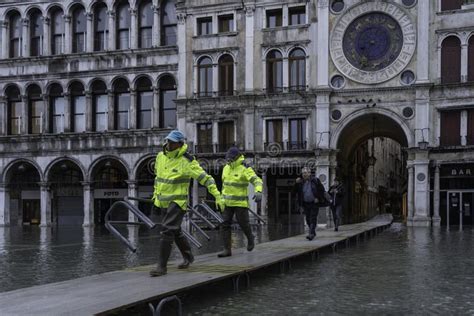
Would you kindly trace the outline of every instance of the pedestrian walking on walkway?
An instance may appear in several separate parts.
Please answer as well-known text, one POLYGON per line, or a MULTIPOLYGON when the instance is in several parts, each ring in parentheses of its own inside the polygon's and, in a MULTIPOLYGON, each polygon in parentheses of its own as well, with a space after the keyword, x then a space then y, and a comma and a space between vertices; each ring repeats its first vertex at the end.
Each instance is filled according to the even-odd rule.
POLYGON ((165 144, 162 151, 157 155, 155 163, 155 179, 153 199, 155 206, 161 209, 163 215, 161 237, 160 243, 159 258, 156 270, 150 271, 150 275, 154 277, 163 275, 167 273, 167 264, 172 248, 173 240, 182 254, 184 261, 177 267, 180 269, 185 269, 195 260, 189 244, 181 229, 181 224, 187 208, 188 200, 189 183, 191 178, 198 180, 199 183, 207 188, 210 193, 214 196, 219 207, 223 207, 221 195, 216 186, 214 179, 205 172, 194 157, 187 152, 187 147, 184 134, 178 130, 173 130, 165 139, 165 144))
POLYGON ((297 178, 296 181, 295 188, 299 207, 302 208, 305 215, 306 223, 309 228, 309 234, 305 237, 309 240, 313 240, 316 236, 317 220, 319 212, 319 208, 325 204, 325 190, 323 185, 317 177, 311 175, 311 170, 306 167, 302 169, 302 178, 297 178))
POLYGON ((254 248, 254 237, 252 233, 249 221, 248 187, 250 183, 255 187, 255 194, 253 198, 256 202, 260 202, 262 198, 262 180, 256 174, 252 168, 245 165, 243 156, 237 147, 231 147, 226 154, 227 163, 223 170, 222 179, 223 184, 222 189, 222 195, 225 207, 223 213, 224 222, 221 224, 224 248, 224 251, 218 254, 218 257, 227 257, 232 255, 231 248, 231 230, 232 220, 235 214, 238 223, 247 238, 247 250, 251 252, 254 248))
POLYGON ((342 215, 342 204, 344 195, 344 191, 343 184, 337 179, 335 179, 334 184, 329 188, 328 193, 330 194, 331 198, 330 208, 331 208, 333 219, 335 227, 334 226, 334 231, 338 231, 338 228, 341 223, 342 215))

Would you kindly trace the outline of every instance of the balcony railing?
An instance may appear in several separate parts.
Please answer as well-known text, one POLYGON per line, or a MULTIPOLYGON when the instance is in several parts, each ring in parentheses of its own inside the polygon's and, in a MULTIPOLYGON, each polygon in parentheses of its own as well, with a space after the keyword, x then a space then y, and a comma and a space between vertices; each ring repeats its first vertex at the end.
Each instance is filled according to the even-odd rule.
POLYGON ((265 143, 264 144, 264 151, 268 151, 273 152, 280 151, 280 152, 285 150, 284 142, 267 142, 265 143))
POLYGON ((302 92, 306 91, 306 86, 304 85, 293 85, 289 87, 289 91, 292 92, 302 92))

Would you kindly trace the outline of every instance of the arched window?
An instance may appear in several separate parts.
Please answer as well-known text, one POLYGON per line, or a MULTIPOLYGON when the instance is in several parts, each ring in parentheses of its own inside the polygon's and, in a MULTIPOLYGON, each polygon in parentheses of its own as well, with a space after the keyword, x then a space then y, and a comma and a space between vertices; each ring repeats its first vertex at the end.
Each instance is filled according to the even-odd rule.
POLYGON ((212 60, 208 57, 203 57, 198 63, 198 92, 199 96, 204 97, 208 97, 212 96, 212 88, 213 84, 212 71, 212 60))
POLYGON ((445 11, 461 9, 464 0, 441 0, 441 11, 445 11))
POLYGON ((128 82, 124 79, 120 79, 116 80, 113 87, 114 95, 114 109, 115 117, 114 119, 115 123, 114 125, 116 130, 124 130, 129 128, 129 112, 131 100, 130 95, 128 82))
POLYGON ((137 82, 137 117, 138 129, 146 129, 151 128, 152 123, 152 119, 153 95, 152 85, 150 80, 146 77, 141 77, 137 82))
POLYGON ((8 122, 7 123, 7 131, 8 135, 19 135, 21 132, 22 108, 22 102, 20 92, 17 86, 13 85, 7 88, 5 92, 7 99, 8 104, 7 109, 8 122))
POLYGON ((30 16, 30 56, 39 56, 43 54, 43 18, 40 11, 34 11, 30 16))
POLYGON ((161 45, 163 46, 172 45, 176 45, 177 41, 177 24, 176 5, 174 0, 169 0, 163 2, 161 6, 162 9, 161 14, 161 45))
POLYGON ((470 37, 468 44, 468 81, 474 81, 474 35, 470 37))
POLYGON ((73 82, 70 87, 71 101, 72 111, 71 115, 72 129, 73 132, 81 132, 85 131, 85 119, 86 101, 84 89, 83 85, 79 82, 73 82))
POLYGON ((66 104, 65 99, 63 96, 63 90, 61 85, 57 84, 53 84, 49 89, 50 114, 50 123, 49 132, 54 134, 61 133, 65 132, 65 106, 66 104))
POLYGON ((57 8, 51 12, 51 51, 53 55, 61 55, 64 51, 65 27, 62 9, 57 8))
POLYGON ((117 26, 117 30, 116 45, 117 49, 130 49, 130 17, 129 6, 128 2, 120 2, 117 8, 116 20, 117 26))
POLYGON ((176 87, 175 80, 170 76, 166 76, 161 79, 159 83, 160 95, 160 127, 165 128, 175 128, 177 124, 176 113, 176 105, 175 101, 176 97, 176 87))
POLYGON ((267 86, 266 87, 268 93, 277 93, 282 92, 283 88, 283 61, 282 54, 276 50, 272 50, 267 54, 266 63, 267 86))
POLYGON ((9 15, 9 33, 10 37, 9 48, 9 57, 11 58, 20 57, 21 55, 22 28, 20 13, 14 12, 9 15))
POLYGON ((139 48, 148 48, 152 47, 152 30, 154 17, 153 16, 152 4, 151 1, 143 1, 139 8, 139 48))
POLYGON ((461 81, 461 44, 459 38, 454 36, 450 36, 443 40, 441 50, 441 83, 456 83, 461 81))
POLYGON ((72 53, 81 53, 86 51, 86 17, 84 8, 81 6, 76 6, 72 13, 72 30, 73 34, 72 39, 72 53))
POLYGON ((91 87, 92 91, 93 123, 93 130, 98 132, 107 130, 108 120, 108 99, 107 88, 104 82, 100 81, 95 81, 91 87))
POLYGON ((108 31, 108 27, 107 8, 104 3, 98 3, 94 9, 94 51, 103 51, 107 49, 108 31))
POLYGON ((306 55, 302 49, 294 49, 289 56, 289 85, 291 91, 304 91, 306 88, 306 55))
POLYGON ((42 98, 42 93, 40 88, 36 85, 31 85, 27 91, 29 112, 28 125, 28 134, 41 134, 42 130, 44 110, 44 102, 42 98))
POLYGON ((219 58, 218 66, 219 68, 219 95, 226 96, 233 95, 234 91, 234 61, 231 55, 224 55, 219 58))

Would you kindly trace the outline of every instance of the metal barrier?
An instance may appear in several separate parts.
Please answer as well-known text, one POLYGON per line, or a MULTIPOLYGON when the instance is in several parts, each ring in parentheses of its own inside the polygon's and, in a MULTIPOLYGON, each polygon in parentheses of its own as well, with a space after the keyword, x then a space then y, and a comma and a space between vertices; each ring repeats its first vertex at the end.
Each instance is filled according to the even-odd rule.
POLYGON ((124 201, 118 201, 114 202, 107 212, 105 216, 105 226, 113 235, 127 246, 132 252, 136 252, 136 247, 116 229, 114 225, 144 225, 151 229, 155 228, 157 224, 152 221, 144 214, 134 205, 130 202, 128 198, 125 198, 124 201), (133 213, 141 222, 116 221, 112 220, 112 216, 115 211, 125 209, 133 213))
MULTIPOLYGON (((155 223, 142 212, 130 201, 136 201, 150 204, 154 204, 152 200, 132 197, 125 197, 123 201, 117 201, 110 207, 105 216, 105 226, 112 234, 129 248, 132 252, 136 252, 136 247, 125 237, 118 231, 115 225, 145 225, 148 229, 152 229, 161 224, 155 223), (138 222, 122 221, 124 220, 118 221, 112 219, 112 215, 117 211, 126 210, 132 212, 139 220, 138 222)), ((212 230, 218 227, 210 221, 197 210, 203 210, 216 220, 218 224, 222 223, 223 221, 222 217, 216 213, 206 204, 203 202, 193 207, 188 204, 188 219, 190 224, 202 235, 209 241, 211 239, 209 235, 205 233, 199 225, 192 219, 192 215, 195 215, 205 222, 212 230)), ((182 233, 188 239, 191 244, 200 249, 203 245, 193 236, 185 230, 183 228, 182 233)))

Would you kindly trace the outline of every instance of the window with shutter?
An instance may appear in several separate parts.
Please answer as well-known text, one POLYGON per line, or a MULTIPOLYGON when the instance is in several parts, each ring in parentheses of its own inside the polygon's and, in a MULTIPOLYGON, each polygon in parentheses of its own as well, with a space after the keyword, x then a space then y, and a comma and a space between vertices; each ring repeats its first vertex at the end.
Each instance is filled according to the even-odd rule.
POLYGON ((440 146, 450 146, 461 145, 460 128, 460 111, 446 111, 441 113, 441 123, 440 146))

